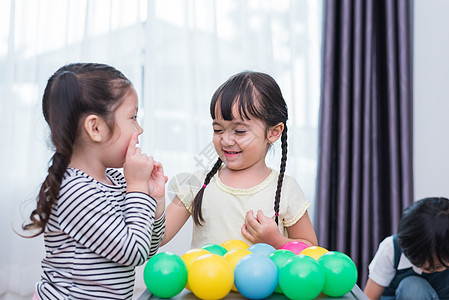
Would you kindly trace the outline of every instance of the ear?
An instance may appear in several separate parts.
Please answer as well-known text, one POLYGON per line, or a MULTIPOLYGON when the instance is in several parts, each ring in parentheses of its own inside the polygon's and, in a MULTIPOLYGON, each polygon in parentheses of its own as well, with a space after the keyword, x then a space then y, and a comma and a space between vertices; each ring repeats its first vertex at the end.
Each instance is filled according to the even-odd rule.
POLYGON ((284 129, 284 124, 281 122, 273 126, 268 129, 268 140, 271 144, 278 140, 281 136, 284 129))
POLYGON ((102 118, 101 118, 97 115, 91 114, 86 117, 83 123, 83 128, 90 139, 91 141, 99 143, 103 141, 105 137, 106 131, 106 125, 103 120, 102 118))

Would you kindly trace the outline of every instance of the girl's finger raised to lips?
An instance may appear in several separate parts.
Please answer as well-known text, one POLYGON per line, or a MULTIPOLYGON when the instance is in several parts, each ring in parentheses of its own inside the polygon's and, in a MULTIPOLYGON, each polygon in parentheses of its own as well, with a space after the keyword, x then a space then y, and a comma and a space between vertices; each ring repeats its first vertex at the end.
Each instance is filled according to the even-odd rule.
POLYGON ((138 142, 138 134, 134 132, 130 140, 127 152, 127 155, 131 155, 135 153, 136 151, 136 146, 138 142))

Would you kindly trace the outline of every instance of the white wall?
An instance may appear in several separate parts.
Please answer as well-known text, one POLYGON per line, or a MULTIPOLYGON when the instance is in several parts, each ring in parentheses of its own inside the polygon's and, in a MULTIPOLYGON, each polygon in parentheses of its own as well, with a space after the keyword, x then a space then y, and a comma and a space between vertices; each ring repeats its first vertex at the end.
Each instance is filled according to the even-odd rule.
POLYGON ((448 36, 449 26, 449 19, 446 15, 449 11, 449 0, 415 0, 414 13, 414 164, 415 186, 415 200, 428 196, 442 196, 449 197, 449 40, 448 36))

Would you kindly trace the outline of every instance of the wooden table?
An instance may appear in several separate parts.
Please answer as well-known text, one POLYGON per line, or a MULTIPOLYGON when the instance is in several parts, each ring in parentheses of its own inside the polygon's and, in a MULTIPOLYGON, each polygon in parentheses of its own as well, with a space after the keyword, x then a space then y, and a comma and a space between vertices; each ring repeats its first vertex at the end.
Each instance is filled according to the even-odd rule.
MULTIPOLYGON (((322 294, 315 299, 330 299, 337 300, 342 299, 349 300, 347 299, 369 300, 366 296, 356 284, 353 289, 348 293, 342 297, 336 298, 332 298, 325 296, 327 295, 322 294)), ((170 299, 181 300, 196 300, 198 299, 193 293, 186 289, 184 289, 181 293, 170 299)), ((161 299, 151 294, 147 289, 146 291, 139 296, 138 300, 161 299)), ((240 294, 235 292, 230 292, 224 299, 228 300, 241 299, 247 299, 240 294)), ((289 299, 282 294, 273 293, 268 299, 273 299, 284 300, 289 299)))

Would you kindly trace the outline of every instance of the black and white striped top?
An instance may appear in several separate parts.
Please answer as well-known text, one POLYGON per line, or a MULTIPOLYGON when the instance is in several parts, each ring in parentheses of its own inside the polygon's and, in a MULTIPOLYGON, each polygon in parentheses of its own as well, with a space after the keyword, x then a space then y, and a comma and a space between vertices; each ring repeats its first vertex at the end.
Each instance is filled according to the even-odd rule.
POLYGON ((36 287, 36 293, 39 299, 132 299, 134 285, 135 267, 144 263, 157 252, 165 230, 165 214, 155 222, 156 201, 147 194, 136 192, 126 193, 126 183, 123 175, 117 170, 108 169, 107 174, 115 185, 106 185, 94 179, 80 170, 68 168, 63 178, 57 203, 53 207, 44 235, 46 255, 42 262, 43 274, 36 287))

